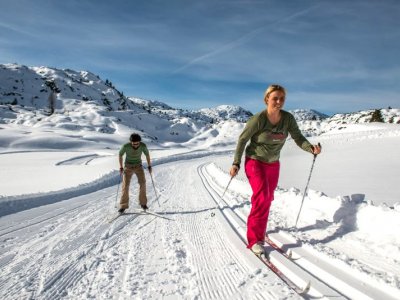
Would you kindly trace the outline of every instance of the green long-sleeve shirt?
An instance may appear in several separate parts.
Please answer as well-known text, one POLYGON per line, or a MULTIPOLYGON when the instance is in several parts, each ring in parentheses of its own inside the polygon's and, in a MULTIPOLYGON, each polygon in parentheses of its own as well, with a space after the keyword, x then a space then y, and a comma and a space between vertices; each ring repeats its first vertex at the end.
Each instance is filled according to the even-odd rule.
POLYGON ((281 150, 289 134, 300 148, 308 152, 312 152, 312 146, 308 140, 304 137, 299 129, 296 121, 293 115, 281 109, 281 120, 275 125, 271 124, 267 117, 266 110, 258 113, 249 119, 243 131, 239 137, 234 157, 234 164, 240 165, 243 152, 248 141, 250 140, 249 144, 246 148, 246 157, 248 157, 265 162, 273 162, 279 160, 281 150))
POLYGON ((139 147, 138 149, 134 149, 131 144, 132 143, 127 143, 122 146, 119 152, 119 156, 121 156, 121 157, 125 154, 126 154, 125 161, 125 165, 128 164, 135 165, 140 164, 142 163, 141 158, 142 154, 145 154, 145 156, 149 156, 149 152, 147 147, 146 144, 145 144, 141 142, 139 147))

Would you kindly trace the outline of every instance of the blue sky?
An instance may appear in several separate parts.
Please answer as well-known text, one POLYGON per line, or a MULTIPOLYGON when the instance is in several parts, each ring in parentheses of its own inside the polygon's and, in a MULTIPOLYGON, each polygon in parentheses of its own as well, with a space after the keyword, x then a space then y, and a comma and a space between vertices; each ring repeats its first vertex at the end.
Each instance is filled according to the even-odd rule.
POLYGON ((288 89, 286 109, 309 108, 330 114, 375 108, 400 107, 400 0, 386 0, 318 1, 314 0, 260 1, 177 0, 145 1, 59 0, 0 0, 0 63, 16 63, 32 66, 47 66, 90 71, 111 82, 126 95, 162 101, 175 107, 196 109, 224 104, 239 105, 254 112, 264 109, 263 92, 270 83, 279 83, 288 89))

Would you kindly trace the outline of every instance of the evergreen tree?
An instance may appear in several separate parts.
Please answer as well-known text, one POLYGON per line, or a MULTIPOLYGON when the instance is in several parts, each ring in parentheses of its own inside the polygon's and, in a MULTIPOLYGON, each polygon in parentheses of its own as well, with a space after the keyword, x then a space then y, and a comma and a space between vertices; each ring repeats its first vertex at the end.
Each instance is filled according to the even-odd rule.
POLYGON ((382 115, 380 110, 376 109, 372 114, 370 121, 371 122, 384 122, 382 115))

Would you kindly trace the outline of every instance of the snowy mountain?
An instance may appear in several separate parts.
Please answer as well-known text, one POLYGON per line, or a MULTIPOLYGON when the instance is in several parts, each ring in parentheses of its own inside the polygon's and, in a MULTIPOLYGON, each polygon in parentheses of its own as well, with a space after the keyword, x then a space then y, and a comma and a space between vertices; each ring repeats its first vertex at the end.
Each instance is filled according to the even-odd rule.
MULTIPOLYGON (((388 109, 375 109, 343 114, 336 114, 330 117, 312 110, 294 110, 290 112, 295 116, 300 128, 306 136, 319 136, 331 132, 335 132, 339 130, 345 131, 351 124, 382 124, 386 123, 391 124, 400 124, 400 109, 386 108, 388 109)), ((366 130, 372 126, 365 126, 361 127, 366 130)), ((355 126, 350 126, 350 130, 354 130, 355 126)))
POLYGON ((314 110, 298 109, 294 109, 296 110, 290 110, 290 114, 291 112, 294 116, 297 122, 312 120, 323 120, 328 118, 329 116, 327 115, 314 110))
POLYGON ((87 71, 78 72, 68 69, 63 70, 46 67, 30 67, 14 64, 0 65, 0 123, 7 124, 17 124, 42 128, 62 129, 71 131, 94 130, 100 133, 115 133, 119 136, 125 138, 133 131, 141 132, 145 140, 158 144, 163 143, 184 143, 193 140, 194 143, 204 143, 204 134, 209 135, 218 140, 222 129, 228 126, 224 123, 234 123, 233 127, 240 128, 240 123, 245 122, 251 113, 239 107, 231 106, 224 106, 197 111, 178 109, 173 108, 162 102, 147 100, 131 97, 127 97, 113 86, 112 82, 108 80, 104 81, 97 76, 87 71))
POLYGON ((223 121, 230 120, 234 120, 238 122, 244 123, 253 115, 250 111, 245 110, 239 106, 227 105, 222 105, 212 108, 206 108, 198 110, 188 110, 176 108, 173 108, 168 105, 164 103, 159 101, 148 100, 132 97, 128 99, 138 106, 145 110, 149 112, 157 115, 165 119, 172 120, 178 118, 190 118, 190 119, 203 121, 209 123, 217 123, 223 121))
MULTIPOLYGON (((43 109, 48 107, 48 100, 49 96, 52 91, 58 94, 60 99, 73 99, 77 101, 88 102, 93 102, 99 105, 105 106, 108 110, 118 110, 128 108, 127 98, 113 86, 109 80, 103 81, 98 76, 86 71, 82 71, 78 72, 70 69, 60 70, 55 68, 43 67, 28 67, 23 65, 13 64, 0 64, 0 79, 1 83, 0 90, 0 104, 6 104, 19 105, 22 107, 27 107, 43 109)), ((60 101, 58 108, 63 109, 63 101, 60 101)))
POLYGON ((347 124, 351 124, 370 123, 375 122, 400 124, 400 109, 386 108, 388 109, 373 109, 364 111, 360 111, 355 113, 337 114, 331 117, 327 121, 328 123, 347 124))
MULTIPOLYGON (((62 70, 48 67, 31 67, 15 64, 0 65, 0 123, 25 125, 43 129, 64 130, 76 132, 93 130, 99 133, 116 134, 113 138, 120 142, 133 131, 140 132, 146 141, 159 146, 170 146, 172 142, 184 146, 192 145, 204 146, 234 144, 244 125, 252 113, 238 106, 225 105, 197 110, 189 110, 174 108, 162 102, 131 97, 127 97, 108 80, 102 80, 99 76, 87 71, 62 70)), ((306 136, 318 136, 332 131, 345 130, 347 124, 358 124, 374 122, 400 123, 400 110, 388 108, 335 115, 331 117, 314 110, 297 109, 290 111, 295 117, 306 136)))
POLYGON ((200 109, 199 112, 206 115, 210 116, 212 118, 217 121, 225 120, 234 119, 240 122, 245 122, 253 115, 249 111, 245 110, 239 106, 225 105, 221 105, 214 108, 208 108, 200 109))

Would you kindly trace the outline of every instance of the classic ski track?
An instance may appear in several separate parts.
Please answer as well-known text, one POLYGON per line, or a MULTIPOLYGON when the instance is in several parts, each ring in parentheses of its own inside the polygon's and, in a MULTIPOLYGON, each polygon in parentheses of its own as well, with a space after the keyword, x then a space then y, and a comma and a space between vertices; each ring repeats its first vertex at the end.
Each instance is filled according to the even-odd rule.
MULTIPOLYGON (((104 221, 111 211, 115 201, 115 186, 91 193, 91 199, 96 199, 78 207, 57 213, 57 217, 52 215, 50 210, 41 218, 35 217, 24 223, 23 228, 17 227, 2 236, 3 240, 8 240, 10 245, 1 249, 3 270, 3 274, 14 274, 18 276, 3 276, 0 280, 1 295, 6 299, 54 299, 65 298, 72 299, 95 298, 100 295, 103 299, 153 298, 178 296, 182 298, 213 299, 276 299, 277 295, 269 289, 273 285, 288 299, 294 298, 294 294, 274 276, 255 268, 254 262, 241 252, 232 242, 234 234, 224 218, 210 218, 210 207, 213 201, 200 180, 194 175, 198 165, 184 161, 165 164, 156 178, 168 176, 167 180, 162 180, 157 187, 163 194, 159 199, 162 206, 168 207, 164 213, 173 217, 174 222, 153 216, 130 215, 119 218, 110 224, 104 221), (177 179, 170 167, 183 162, 184 180, 177 179), (210 255, 217 255, 223 253, 217 260, 210 259, 210 255)), ((147 186, 151 209, 157 205, 149 179, 147 186)), ((132 193, 131 201, 136 198, 137 194, 132 193)))
MULTIPOLYGON (((124 229, 136 221, 137 216, 132 216, 109 228, 109 226, 105 224, 99 223, 95 230, 92 234, 93 238, 89 239, 89 243, 84 243, 83 247, 89 246, 87 250, 84 249, 82 254, 81 247, 74 252, 77 254, 77 262, 73 271, 66 275, 59 284, 52 284, 51 289, 56 292, 59 290, 63 291, 67 291, 70 286, 72 288, 71 293, 74 294, 74 287, 82 278, 87 276, 84 271, 94 266, 98 263, 98 257, 100 256, 115 245, 123 244, 129 238, 129 232, 124 229), (75 279, 77 276, 79 280, 75 279), (101 235, 102 232, 105 235, 101 235), (101 239, 98 239, 99 235, 101 239), (70 279, 74 278, 74 281, 70 279)), ((49 294, 54 297, 54 292, 49 294)), ((75 296, 79 297, 79 293, 75 296)), ((56 296, 62 296, 61 294, 56 296)))
POLYGON ((110 226, 109 231, 104 232, 96 251, 89 257, 90 261, 90 267, 77 286, 73 286, 69 293, 79 299, 85 294, 88 298, 95 298, 100 293, 107 299, 114 298, 122 293, 121 287, 124 287, 125 278, 129 271, 125 257, 130 257, 131 249, 130 239, 131 235, 130 231, 141 222, 137 215, 132 216, 125 216, 116 221, 110 226), (113 283, 112 286, 116 286, 120 287, 118 291, 110 290, 110 285, 108 280, 106 285, 103 282, 105 277, 113 283), (127 250, 129 255, 124 255, 127 250), (114 273, 115 269, 118 272, 114 273))
MULTIPOLYGON (((45 225, 45 228, 38 233, 38 238, 29 243, 20 245, 15 256, 18 256, 18 260, 14 263, 10 261, 7 267, 10 273, 18 272, 22 270, 25 275, 25 279, 34 298, 50 298, 63 296, 57 291, 65 291, 68 286, 73 286, 84 274, 81 270, 86 268, 85 261, 100 242, 97 237, 106 230, 106 236, 111 236, 123 228, 118 226, 110 227, 99 222, 95 216, 99 214, 103 208, 97 203, 90 205, 89 211, 84 211, 74 215, 76 208, 63 212, 61 218, 57 218, 50 217, 40 222, 51 222, 45 225), (48 272, 49 270, 38 271, 38 265, 47 265, 51 264, 56 271, 54 272, 48 272), (32 261, 32 256, 41 256, 38 260, 32 261), (67 219, 69 227, 64 228, 67 219), (67 252, 64 250, 67 245, 70 245, 67 252), (59 244, 61 249, 56 249, 59 244), (68 242, 71 237, 72 241, 68 242), (74 261, 71 265, 70 261, 74 261)), ((18 297, 22 289, 25 289, 24 284, 7 279, 0 284, 0 288, 6 290, 6 296, 12 298, 18 297)))
MULTIPOLYGON (((85 203, 81 205, 68 210, 64 210, 61 208, 57 209, 62 211, 59 214, 50 216, 51 217, 46 218, 46 217, 42 218, 36 217, 33 218, 28 220, 24 220, 24 221, 16 225, 10 225, 0 229, 0 237, 13 233, 17 231, 25 229, 29 227, 35 226, 48 221, 52 219, 57 218, 67 213, 75 211, 84 207, 88 205, 88 203, 85 203), (32 221, 35 219, 40 219, 36 221, 32 221), (6 230, 11 228, 11 230, 6 231, 6 230)), ((47 212, 45 215, 48 214, 47 212)))
MULTIPOLYGON (((183 188, 183 186, 190 186, 192 190, 196 190, 196 195, 187 199, 174 199, 186 204, 181 208, 188 212, 176 215, 176 219, 182 226, 180 232, 175 234, 178 241, 185 240, 185 245, 187 253, 187 264, 193 268, 194 275, 197 279, 197 283, 199 292, 197 298, 202 299, 245 299, 240 289, 240 284, 243 279, 243 274, 249 274, 248 265, 242 255, 239 255, 234 246, 229 246, 230 243, 226 236, 226 225, 221 223, 215 218, 210 217, 210 210, 200 210, 196 213, 188 213, 194 210, 199 206, 199 200, 210 199, 206 202, 212 203, 212 200, 203 185, 201 181, 195 181, 188 176, 189 182, 184 185, 180 182, 173 181, 173 186, 169 187, 168 192, 173 198, 173 193, 183 188), (218 259, 217 263, 209 258, 210 252, 214 254, 223 253, 218 259), (207 251, 203 251, 205 246, 212 249, 207 251)), ((264 294, 256 293, 257 297, 252 296, 246 298, 273 299, 277 297, 271 293, 266 292, 265 287, 261 284, 256 284, 252 287, 255 292, 263 290, 264 294)), ((165 225, 167 230, 172 230, 173 224, 167 222, 165 225)), ((192 167, 191 173, 196 173, 197 165, 192 167)), ((182 173, 181 178, 186 177, 182 173)), ((163 182, 170 182, 168 179, 163 182)))
MULTIPOLYGON (((246 244, 246 241, 245 243, 246 238, 243 234, 244 232, 240 233, 239 231, 244 231, 242 230, 244 226, 244 225, 240 226, 239 224, 234 224, 230 218, 226 216, 226 210, 229 210, 236 214, 234 211, 235 209, 225 201, 226 206, 220 207, 220 205, 215 198, 215 195, 209 191, 213 188, 210 186, 210 182, 207 181, 206 177, 203 173, 203 167, 208 163, 204 163, 199 166, 198 166, 197 170, 198 176, 202 179, 202 183, 205 188, 206 189, 217 206, 217 207, 214 208, 217 209, 222 213, 224 217, 226 222, 227 222, 238 237, 242 240, 244 248, 246 244), (238 227, 242 227, 241 229, 238 227)), ((278 277, 278 281, 282 281, 282 284, 288 288, 289 288, 290 292, 292 293, 297 292, 295 293, 300 294, 300 291, 294 284, 290 285, 289 284, 284 282, 282 278, 278 277)), ((252 255, 250 251, 248 255, 252 255)))
MULTIPOLYGON (((246 224, 246 219, 242 213, 240 212, 239 207, 234 207, 230 201, 223 199, 217 191, 216 188, 217 184, 212 181, 205 168, 208 163, 204 163, 198 167, 198 172, 200 177, 203 177, 207 184, 204 181, 203 183, 206 189, 211 189, 214 193, 213 199, 218 206, 220 206, 219 201, 226 204, 228 206, 223 210, 227 209, 240 220, 242 224, 246 224), (214 198, 214 197, 218 197, 218 200, 214 198)), ((285 277, 287 277, 288 282, 286 284, 296 291, 299 295, 304 296, 300 291, 302 286, 299 286, 295 283, 288 277, 286 273, 281 271, 285 277)), ((239 232, 238 229, 234 229, 239 236, 241 237, 244 242, 246 238, 244 231, 239 232)), ((228 223, 230 223, 233 228, 237 228, 238 224, 231 223, 233 219, 227 218, 228 223)), ((223 215, 226 215, 225 211, 223 215)))
MULTIPOLYGON (((19 258, 16 264, 8 266, 11 273, 15 272, 19 270, 25 269, 26 278, 28 278, 31 284, 31 285, 35 285, 33 282, 38 282, 35 284, 39 286, 39 281, 41 281, 41 271, 37 272, 37 265, 38 261, 41 264, 47 260, 49 255, 53 250, 55 246, 60 240, 57 230, 57 224, 53 223, 48 225, 51 229, 51 231, 44 231, 44 235, 41 237, 46 238, 47 242, 44 246, 40 238, 33 243, 20 246, 16 254, 19 258), (42 257, 39 260, 32 263, 32 255, 38 255, 42 257)), ((10 293, 12 293, 14 288, 16 293, 20 292, 21 286, 17 284, 13 284, 6 290, 10 293)), ((74 223, 75 226, 70 227, 67 231, 64 231, 64 233, 68 234, 75 230, 81 223, 74 223)), ((57 219, 56 222, 61 220, 57 219)), ((14 294, 9 295, 13 296, 14 294)))
MULTIPOLYGON (((73 252, 76 256, 76 262, 71 265, 68 265, 68 272, 57 282, 52 282, 55 280, 51 280, 48 285, 49 292, 44 293, 45 298, 52 298, 58 296, 63 296, 58 294, 58 290, 65 291, 69 286, 73 286, 86 274, 80 270, 85 270, 88 266, 86 265, 91 265, 91 260, 100 254, 103 249, 103 242, 97 239, 98 237, 104 230, 107 226, 103 224, 98 224, 94 229, 90 237, 86 240, 84 235, 81 235, 79 239, 84 241, 84 243, 74 248, 73 252)), ((112 235, 114 234, 123 228, 118 226, 114 232, 114 228, 109 229, 112 235)), ((126 220, 126 223, 129 223, 133 221, 131 218, 130 220, 126 220)))
MULTIPOLYGON (((329 283, 320 278, 325 278, 318 272, 327 272, 319 266, 316 266, 316 270, 320 270, 315 273, 302 266, 306 265, 313 266, 314 264, 308 257, 312 257, 311 252, 309 255, 300 257, 302 261, 300 265, 294 260, 289 260, 293 263, 297 265, 304 271, 305 271, 313 277, 324 285, 325 285, 342 295, 342 297, 347 298, 347 297, 351 298, 353 297, 346 296, 344 293, 340 292, 331 285, 331 280, 329 283)), ((210 187, 217 195, 220 195, 224 189, 224 187, 220 186, 212 180, 205 167, 209 163, 203 163, 199 168, 199 175, 201 172, 206 179, 210 187)), ((246 216, 239 207, 233 207, 236 205, 229 200, 225 196, 223 200, 220 196, 218 196, 220 201, 226 203, 231 210, 236 216, 244 222, 246 222, 246 216)), ((365 292, 359 291, 359 292, 355 291, 350 293, 357 296, 357 294, 361 297, 366 297, 365 292)), ((355 281, 357 281, 356 275, 351 275, 347 274, 347 276, 353 276, 355 281)), ((305 253, 309 252, 301 246, 300 247, 305 253)), ((335 278, 334 274, 330 274, 331 278, 335 278)), ((389 295, 385 295, 389 299, 393 299, 389 295)), ((326 265, 329 265, 329 262, 324 261, 326 265)), ((279 253, 281 255, 285 257, 285 254, 279 253)), ((357 290, 356 286, 351 288, 357 290)), ((379 292, 374 292, 374 294, 379 294, 379 292)), ((279 233, 275 233, 274 235, 279 235, 279 233)), ((341 281, 338 277, 336 280, 341 281)))

